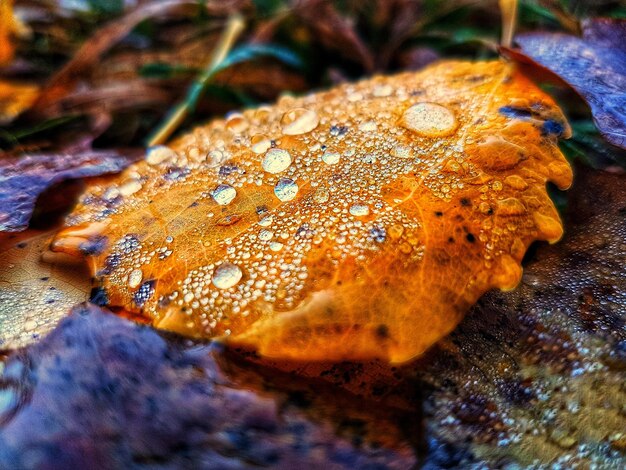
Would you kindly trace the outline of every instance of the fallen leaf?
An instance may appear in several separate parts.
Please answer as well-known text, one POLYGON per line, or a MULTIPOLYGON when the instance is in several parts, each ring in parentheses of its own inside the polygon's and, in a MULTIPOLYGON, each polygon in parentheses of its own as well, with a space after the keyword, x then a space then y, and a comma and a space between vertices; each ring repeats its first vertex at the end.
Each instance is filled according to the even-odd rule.
POLYGON ((144 315, 158 327, 194 336, 227 338, 232 344, 253 346, 262 356, 307 360, 378 359, 400 363, 416 357, 454 328, 471 305, 490 288, 513 289, 521 277, 520 263, 528 245, 537 239, 556 242, 563 234, 559 217, 544 188, 547 179, 566 189, 573 174, 557 147, 557 137, 570 131, 555 102, 508 64, 495 62, 444 62, 419 72, 372 79, 301 98, 285 97, 275 106, 244 111, 195 130, 168 147, 150 148, 146 160, 128 169, 111 185, 94 185, 51 246, 57 251, 89 256, 92 272, 100 279, 111 305, 144 315))
POLYGON ((595 19, 583 21, 583 38, 560 33, 544 33, 538 32, 519 34, 514 41, 521 47, 519 53, 554 73, 571 86, 589 104, 594 120, 600 131, 610 143, 626 149, 626 71, 626 21, 617 19, 595 19))
POLYGON ((65 180, 95 176, 120 171, 132 162, 132 156, 119 154, 113 151, 86 151, 81 153, 36 154, 17 157, 9 157, 0 159, 0 200, 2 204, 0 211, 0 232, 11 232, 23 230, 27 227, 38 197, 43 191, 55 184, 65 180))
POLYGON ((318 41, 326 48, 337 50, 344 58, 355 61, 361 64, 365 70, 371 72, 374 68, 374 57, 357 32, 355 26, 350 19, 341 15, 333 4, 324 0, 299 0, 293 4, 293 11, 313 33, 314 40, 318 41))
POLYGON ((15 20, 13 12, 13 0, 2 0, 0 3, 0 66, 4 66, 8 64, 12 61, 14 53, 13 33, 15 32, 15 20))
POLYGON ((51 78, 42 91, 38 99, 33 106, 33 113, 44 115, 49 112, 48 108, 54 105, 74 89, 81 77, 85 76, 98 62, 102 54, 127 35, 137 24, 151 17, 168 14, 172 14, 176 11, 185 8, 191 8, 194 12, 198 7, 197 2, 190 0, 167 0, 156 3, 148 3, 142 4, 125 14, 122 18, 118 18, 96 31, 90 39, 82 45, 69 62, 51 78))
MULTIPOLYGON (((174 467, 212 464, 223 467, 254 464, 288 467, 295 453, 299 465, 362 468, 375 462, 388 468, 411 468, 417 460, 423 469, 545 466, 623 468, 623 431, 626 419, 625 295, 624 254, 626 190, 625 176, 579 170, 575 188, 568 193, 571 213, 566 222, 565 238, 558 245, 541 247, 526 268, 520 289, 510 292, 489 292, 469 313, 454 333, 416 363, 385 369, 378 363, 336 363, 320 369, 314 381, 270 370, 258 363, 253 367, 217 347, 157 333, 91 307, 79 307, 48 338, 7 358, 0 380, 3 407, 0 413, 0 465, 14 465, 29 454, 54 466, 88 466, 97 458, 99 466, 138 466, 137 461, 174 467), (371 387, 374 392, 372 399, 356 398, 341 389, 361 390, 371 387), (408 398, 408 405, 391 406, 401 393, 408 398)), ((319 365, 299 364, 309 372, 319 365)))
POLYGON ((417 365, 418 389, 423 392, 429 460, 434 468, 498 467, 503 461, 514 467, 562 465, 567 468, 624 468, 626 461, 623 433, 626 426, 626 252, 623 247, 626 236, 626 176, 579 169, 575 185, 569 193, 569 216, 566 221, 566 235, 559 245, 541 247, 527 266, 519 289, 508 293, 492 292, 484 297, 447 340, 433 349, 430 355, 417 365))
POLYGON ((76 263, 75 259, 46 253, 46 249, 54 232, 29 230, 18 234, 4 235, 0 243, 0 350, 20 348, 40 338, 52 330, 74 305, 87 300, 91 288, 90 275, 84 264, 76 263))
POLYGON ((0 80, 0 124, 5 125, 14 120, 17 116, 30 107, 37 97, 39 92, 37 86, 0 80))
POLYGON ((227 362, 216 348, 205 345, 186 346, 181 340, 161 338, 153 329, 141 327, 91 306, 80 306, 56 330, 39 343, 10 357, 0 375, 0 392, 3 399, 0 414, 0 466, 4 468, 45 467, 51 469, 76 468, 208 468, 326 468, 330 469, 377 468, 402 469, 415 467, 417 457, 410 439, 397 424, 409 422, 399 411, 366 402, 355 403, 352 396, 287 377, 266 378, 257 370, 227 362))

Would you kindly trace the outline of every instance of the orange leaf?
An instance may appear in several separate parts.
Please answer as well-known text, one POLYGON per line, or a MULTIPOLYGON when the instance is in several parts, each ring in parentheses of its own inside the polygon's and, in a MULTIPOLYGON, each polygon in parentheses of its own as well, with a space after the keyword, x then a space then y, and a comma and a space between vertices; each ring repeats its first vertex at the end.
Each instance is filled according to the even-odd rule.
POLYGON ((8 64, 12 61, 14 53, 13 35, 16 30, 16 25, 13 13, 13 4, 12 0, 0 0, 0 66, 4 66, 8 64))
POLYGON ((471 305, 489 288, 513 289, 519 281, 524 252, 535 239, 557 241, 563 232, 559 217, 544 188, 548 179, 564 189, 571 184, 572 171, 557 148, 557 136, 570 131, 555 102, 507 63, 494 62, 442 62, 421 72, 374 78, 301 98, 285 97, 274 106, 245 111, 201 127, 167 147, 151 148, 145 161, 128 168, 113 185, 96 185, 85 197, 53 244, 55 250, 88 255, 94 275, 100 278, 111 304, 146 315, 155 326, 198 337, 224 337, 232 344, 252 346, 263 356, 300 360, 332 360, 380 358, 395 363, 413 359, 454 328, 471 305))
MULTIPOLYGON (((13 120, 24 111, 28 109, 36 99, 39 92, 38 87, 34 85, 22 84, 0 80, 0 124, 7 124, 13 120)), ((0 37, 0 43, 3 41, 0 37)))

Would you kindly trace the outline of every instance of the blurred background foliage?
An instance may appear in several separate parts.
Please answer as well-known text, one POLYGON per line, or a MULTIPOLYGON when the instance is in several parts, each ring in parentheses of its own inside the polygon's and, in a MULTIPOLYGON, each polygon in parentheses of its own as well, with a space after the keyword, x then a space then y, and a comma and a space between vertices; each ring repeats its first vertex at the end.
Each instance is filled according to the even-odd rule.
MULTIPOLYGON (((173 108, 190 99, 188 115, 177 132, 232 110, 272 101, 283 92, 300 93, 375 74, 418 69, 441 58, 489 59, 497 56, 501 22, 498 1, 454 0, 143 0, 0 0, 2 12, 0 31, 0 146, 8 156, 28 151, 53 151, 87 145, 99 148, 141 147, 173 108), (221 67, 192 94, 187 89, 205 72, 229 17, 236 13, 242 15, 245 27, 228 57, 227 67, 221 67)), ((624 2, 608 0, 521 0, 519 6, 517 32, 544 30, 579 34, 581 19, 600 16, 626 18, 624 2)), ((574 138, 562 145, 567 155, 597 168, 617 164, 619 151, 602 141, 582 100, 566 87, 545 85, 564 108, 573 125, 574 138)))

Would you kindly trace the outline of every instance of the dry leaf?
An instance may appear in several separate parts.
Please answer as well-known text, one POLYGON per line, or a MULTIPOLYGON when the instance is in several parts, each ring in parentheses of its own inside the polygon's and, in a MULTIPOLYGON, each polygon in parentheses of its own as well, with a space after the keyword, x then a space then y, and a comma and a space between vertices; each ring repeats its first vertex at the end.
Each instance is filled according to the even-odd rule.
POLYGON ((100 278, 111 305, 142 313, 158 327, 200 337, 227 336, 232 343, 252 346, 265 356, 303 360, 380 359, 401 363, 417 356, 455 327, 469 307, 489 288, 514 288, 521 277, 520 263, 528 245, 537 239, 555 242, 563 234, 559 217, 544 188, 548 179, 565 189, 571 183, 571 169, 557 148, 557 137, 570 131, 555 102, 508 64, 494 62, 444 62, 417 73, 375 78, 301 98, 284 97, 276 106, 249 110, 195 130, 169 147, 152 148, 144 161, 128 169, 112 186, 97 185, 88 193, 52 246, 56 251, 89 255, 92 272, 100 278))
POLYGON ((297 0, 293 6, 294 12, 301 18, 305 25, 312 30, 314 39, 320 42, 324 47, 337 50, 344 58, 355 61, 361 64, 365 70, 371 72, 374 68, 374 59, 371 52, 360 37, 351 19, 341 16, 334 3, 323 0, 297 0))
POLYGON ((0 80, 0 125, 5 125, 14 120, 17 116, 30 107, 37 97, 39 92, 37 86, 0 80))
POLYGON ((8 64, 12 61, 14 53, 13 34, 16 28, 15 21, 16 21, 13 12, 13 0, 0 0, 0 66, 4 66, 8 64))
POLYGON ((65 180, 95 176, 110 173, 118 172, 127 166, 133 161, 132 157, 120 154, 114 151, 97 151, 91 150, 78 153, 35 154, 18 157, 4 158, 0 160, 0 200, 2 204, 0 211, 0 232, 10 232, 23 230, 27 227, 38 197, 41 193, 53 185, 65 180))
POLYGON ((583 97, 590 107, 597 127, 607 140, 615 145, 626 149, 626 20, 596 19, 584 22, 583 39, 561 33, 544 33, 538 32, 521 34, 515 38, 521 48, 520 53, 559 76, 583 97))
POLYGON ((51 78, 43 90, 34 105, 34 113, 45 115, 50 112, 49 108, 55 105, 76 87, 78 81, 88 73, 98 61, 103 54, 124 37, 140 22, 152 17, 168 14, 172 14, 180 9, 187 8, 197 11, 198 3, 190 0, 166 0, 158 3, 149 2, 138 6, 123 16, 102 27, 86 42, 81 47, 67 64, 51 78))
POLYGON ((217 350, 203 344, 188 348, 183 343, 162 338, 154 330, 136 325, 90 306, 78 308, 47 338, 27 350, 13 354, 0 375, 0 389, 3 399, 0 417, 0 468, 46 467, 50 469, 83 468, 155 468, 155 462, 162 468, 314 468, 337 469, 372 468, 399 469, 413 468, 417 456, 397 423, 408 421, 397 410, 368 406, 337 390, 310 386, 305 382, 274 375, 269 381, 258 371, 226 361, 217 350))

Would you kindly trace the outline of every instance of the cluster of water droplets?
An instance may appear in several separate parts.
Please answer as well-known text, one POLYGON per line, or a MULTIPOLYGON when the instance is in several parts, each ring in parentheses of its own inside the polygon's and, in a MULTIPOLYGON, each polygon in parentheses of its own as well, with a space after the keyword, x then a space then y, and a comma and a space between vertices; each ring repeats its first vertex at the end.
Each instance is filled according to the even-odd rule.
MULTIPOLYGON (((385 243, 391 243, 416 262, 424 253, 424 240, 420 239, 421 221, 416 218, 407 220, 400 207, 406 200, 383 192, 385 188, 405 174, 443 200, 449 200, 465 185, 459 175, 481 177, 482 173, 465 158, 465 126, 474 123, 461 120, 458 114, 474 116, 481 110, 470 106, 458 113, 443 103, 451 98, 436 91, 413 90, 398 80, 381 78, 376 82, 342 86, 324 97, 282 98, 276 107, 265 107, 234 114, 183 137, 173 148, 157 147, 150 149, 142 173, 131 170, 117 191, 135 194, 133 199, 116 196, 117 206, 109 200, 96 219, 145 207, 155 198, 177 197, 167 191, 206 187, 190 207, 213 201, 203 221, 182 211, 170 224, 190 226, 182 241, 189 244, 192 236, 201 244, 203 232, 226 226, 235 237, 226 236, 215 245, 202 247, 207 263, 194 264, 166 299, 153 299, 145 305, 157 315, 158 305, 175 303, 189 312, 201 311, 205 328, 213 328, 219 319, 234 312, 244 314, 249 305, 260 299, 284 309, 294 308, 305 296, 308 276, 307 255, 317 247, 326 247, 325 263, 333 265, 350 256, 363 263, 385 243), (257 223, 249 224, 250 214, 236 212, 243 199, 254 199, 255 188, 270 188, 275 201, 255 208, 257 223)), ((131 266, 126 282, 131 291, 145 282, 141 266, 177 251, 152 237, 150 243, 123 263, 131 266)), ((491 177, 483 182, 486 211, 492 208, 491 200, 503 184, 491 177)), ((490 226, 480 238, 489 241, 490 226)), ((92 200, 94 206, 102 205, 102 200, 92 200)))

